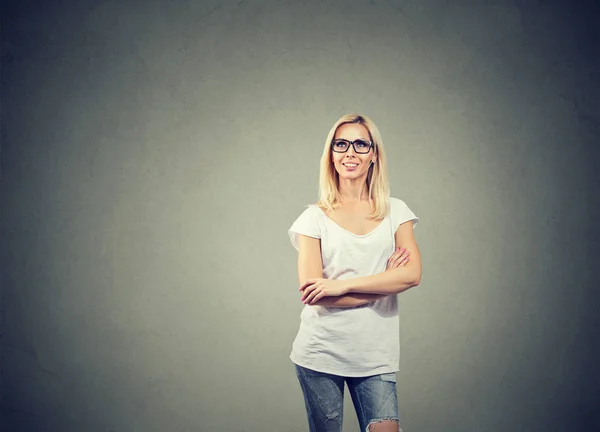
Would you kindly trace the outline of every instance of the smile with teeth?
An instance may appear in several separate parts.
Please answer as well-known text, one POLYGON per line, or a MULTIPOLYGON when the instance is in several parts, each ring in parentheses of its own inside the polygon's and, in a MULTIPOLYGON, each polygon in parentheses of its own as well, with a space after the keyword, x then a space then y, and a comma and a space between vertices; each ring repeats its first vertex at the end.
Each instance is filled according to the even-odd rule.
POLYGON ((355 167, 359 165, 355 163, 354 163, 343 163, 344 166, 351 167, 355 167))

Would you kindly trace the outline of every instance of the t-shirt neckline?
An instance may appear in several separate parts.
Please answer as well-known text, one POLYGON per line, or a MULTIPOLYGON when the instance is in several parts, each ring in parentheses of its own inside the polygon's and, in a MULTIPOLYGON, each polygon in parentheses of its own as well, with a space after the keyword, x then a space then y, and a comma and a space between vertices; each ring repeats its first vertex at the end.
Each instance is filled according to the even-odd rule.
POLYGON ((345 232, 355 237, 361 238, 370 236, 371 235, 376 231, 385 223, 388 218, 387 214, 377 227, 376 227, 370 232, 366 234, 362 235, 357 234, 350 231, 344 228, 336 222, 331 219, 318 205, 316 205, 317 209, 322 213, 326 220, 330 221, 331 223, 339 228, 345 232))

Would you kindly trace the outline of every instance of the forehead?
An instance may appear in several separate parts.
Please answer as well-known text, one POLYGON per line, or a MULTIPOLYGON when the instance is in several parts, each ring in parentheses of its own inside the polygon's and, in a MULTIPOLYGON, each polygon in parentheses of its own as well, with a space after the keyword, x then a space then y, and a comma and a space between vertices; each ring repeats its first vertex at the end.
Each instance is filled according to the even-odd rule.
POLYGON ((352 123, 347 123, 338 127, 335 134, 335 139, 342 139, 355 140, 360 138, 368 141, 370 140, 369 133, 368 129, 364 125, 360 124, 352 123))

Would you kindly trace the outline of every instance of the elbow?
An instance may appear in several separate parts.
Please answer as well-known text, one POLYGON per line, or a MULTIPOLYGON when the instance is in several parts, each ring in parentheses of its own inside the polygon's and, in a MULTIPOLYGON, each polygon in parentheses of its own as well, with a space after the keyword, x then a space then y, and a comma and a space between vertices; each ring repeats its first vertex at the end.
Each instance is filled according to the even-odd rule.
POLYGON ((403 274, 401 279, 397 281, 396 287, 393 290, 392 294, 398 294, 411 288, 415 287, 419 285, 421 281, 421 271, 420 270, 416 271, 413 271, 407 274, 407 273, 403 274))
POLYGON ((410 284, 410 288, 414 287, 419 286, 419 285, 421 281, 421 271, 419 271, 419 272, 415 274, 409 284, 410 284))
POLYGON ((413 282, 413 286, 417 286, 419 285, 421 281, 421 277, 422 273, 420 269, 417 274, 416 274, 413 282))
POLYGON ((415 287, 419 285, 421 280, 420 275, 417 275, 409 280, 405 280, 400 284, 399 288, 395 289, 392 294, 399 294, 411 288, 415 287))

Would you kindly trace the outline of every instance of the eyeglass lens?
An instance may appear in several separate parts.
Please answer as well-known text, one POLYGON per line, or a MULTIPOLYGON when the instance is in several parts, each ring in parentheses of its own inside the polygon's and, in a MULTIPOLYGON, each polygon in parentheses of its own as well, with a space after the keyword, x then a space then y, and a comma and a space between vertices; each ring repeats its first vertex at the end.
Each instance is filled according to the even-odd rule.
POLYGON ((371 145, 370 143, 364 140, 360 139, 351 142, 347 140, 342 139, 338 139, 333 141, 333 150, 336 152, 346 152, 349 148, 350 145, 353 145, 355 152, 360 153, 368 153, 370 149, 371 145))

